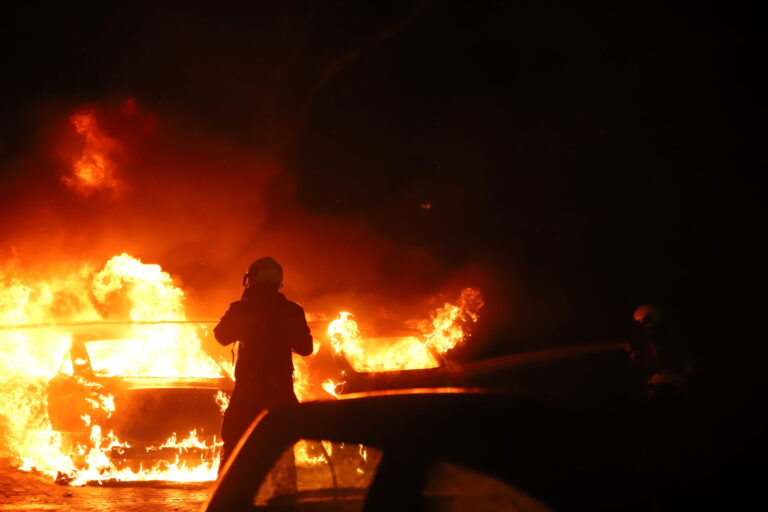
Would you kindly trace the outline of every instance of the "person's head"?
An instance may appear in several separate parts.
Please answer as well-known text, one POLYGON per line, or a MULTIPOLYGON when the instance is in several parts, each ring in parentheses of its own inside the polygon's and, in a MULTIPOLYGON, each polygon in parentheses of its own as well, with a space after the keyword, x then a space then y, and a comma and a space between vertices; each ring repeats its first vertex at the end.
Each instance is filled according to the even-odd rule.
POLYGON ((638 323, 644 327, 647 327, 656 323, 661 319, 661 315, 658 309, 654 305, 646 304, 638 307, 633 314, 633 319, 638 323))
POLYGON ((264 286, 278 290, 282 285, 283 271, 279 263, 271 257, 263 257, 253 262, 249 267, 247 272, 243 278, 243 285, 247 288, 255 286, 264 286))

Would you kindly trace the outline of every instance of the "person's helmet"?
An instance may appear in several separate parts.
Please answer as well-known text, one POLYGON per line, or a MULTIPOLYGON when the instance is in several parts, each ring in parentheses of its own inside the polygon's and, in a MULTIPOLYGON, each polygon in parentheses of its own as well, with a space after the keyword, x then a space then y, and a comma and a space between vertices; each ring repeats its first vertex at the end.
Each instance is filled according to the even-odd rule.
POLYGON ((263 257, 253 262, 249 267, 247 272, 244 277, 243 282, 244 286, 250 286, 255 283, 259 282, 268 284, 273 286, 277 289, 282 284, 283 272, 281 265, 277 261, 270 257, 263 257))
POLYGON ((633 319, 640 324, 645 327, 649 326, 657 322, 661 317, 659 310, 654 305, 646 304, 638 307, 633 314, 633 319))

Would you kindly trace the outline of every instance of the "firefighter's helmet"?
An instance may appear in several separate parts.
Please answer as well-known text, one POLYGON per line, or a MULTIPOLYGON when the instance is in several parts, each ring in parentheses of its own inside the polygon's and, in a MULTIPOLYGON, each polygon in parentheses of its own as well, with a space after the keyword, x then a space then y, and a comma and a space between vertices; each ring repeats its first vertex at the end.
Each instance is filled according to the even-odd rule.
POLYGON ((281 265, 274 259, 270 257, 263 257, 253 262, 249 267, 247 272, 244 276, 243 282, 244 286, 250 286, 255 283, 259 282, 272 285, 276 288, 281 287, 283 276, 283 271, 281 265))
POLYGON ((646 304, 638 307, 633 314, 633 319, 638 323, 644 327, 650 326, 658 322, 661 317, 659 310, 654 305, 646 304))

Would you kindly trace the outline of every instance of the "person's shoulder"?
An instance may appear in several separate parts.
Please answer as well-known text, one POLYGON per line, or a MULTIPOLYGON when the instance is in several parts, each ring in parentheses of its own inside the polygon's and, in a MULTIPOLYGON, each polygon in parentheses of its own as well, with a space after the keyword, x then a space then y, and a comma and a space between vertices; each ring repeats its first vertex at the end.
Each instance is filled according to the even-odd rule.
POLYGON ((251 305, 249 300, 238 300, 230 303, 229 310, 231 312, 237 312, 249 310, 251 305))
POLYGON ((284 304, 286 308, 296 312, 301 312, 303 315, 304 311, 304 310, 302 306, 297 303, 290 300, 282 296, 284 300, 284 304))

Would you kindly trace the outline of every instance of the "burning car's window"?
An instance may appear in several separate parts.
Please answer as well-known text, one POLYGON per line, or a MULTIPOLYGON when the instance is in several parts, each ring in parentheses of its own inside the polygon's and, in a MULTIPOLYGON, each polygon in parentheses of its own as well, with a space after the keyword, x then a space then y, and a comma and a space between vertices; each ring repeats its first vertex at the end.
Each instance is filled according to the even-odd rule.
POLYGON ((344 510, 361 510, 367 490, 371 483, 382 453, 374 448, 356 444, 334 443, 326 441, 300 440, 282 454, 267 476, 254 497, 254 506, 268 510, 270 506, 299 503, 345 503, 344 510))
POLYGON ((438 461, 431 467, 425 487, 424 494, 430 505, 429 510, 452 512, 471 510, 481 512, 485 511, 524 512, 550 512, 549 508, 532 497, 498 479, 483 473, 443 461, 438 461))
MULTIPOLYGON (((131 344, 133 340, 127 339, 122 340, 100 340, 90 341, 84 344, 90 361, 91 368, 95 374, 109 374, 113 373, 113 366, 112 361, 115 357, 119 358, 127 351, 131 351, 131 344)), ((120 368, 124 375, 126 371, 130 372, 131 368, 120 368)))
POLYGON ((90 361, 91 368, 96 375, 116 375, 134 377, 144 376, 163 377, 205 377, 214 378, 224 376, 221 369, 212 359, 196 352, 192 358, 187 351, 173 348, 168 351, 150 337, 146 339, 113 339, 88 341, 84 344, 90 361))

